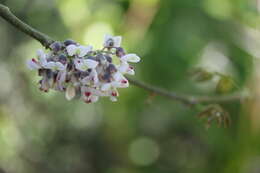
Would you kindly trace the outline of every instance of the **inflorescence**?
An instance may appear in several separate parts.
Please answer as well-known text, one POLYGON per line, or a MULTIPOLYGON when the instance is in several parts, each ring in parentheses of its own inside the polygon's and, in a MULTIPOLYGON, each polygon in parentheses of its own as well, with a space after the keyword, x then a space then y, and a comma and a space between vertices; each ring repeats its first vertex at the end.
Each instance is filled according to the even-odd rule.
POLYGON ((140 57, 135 54, 126 54, 124 49, 121 46, 122 36, 115 36, 105 35, 103 47, 101 50, 93 50, 93 46, 84 46, 72 40, 67 40, 63 42, 55 42, 50 45, 50 51, 46 53, 42 50, 37 50, 37 57, 27 61, 28 68, 32 70, 38 70, 38 74, 43 78, 39 82, 41 91, 47 92, 51 89, 64 92, 67 99, 70 100, 79 95, 86 103, 98 102, 99 97, 109 97, 111 101, 117 101, 118 94, 117 88, 125 88, 129 86, 129 81, 123 76, 126 74, 134 75, 135 73, 133 67, 129 65, 129 62, 136 63, 140 61, 140 57))

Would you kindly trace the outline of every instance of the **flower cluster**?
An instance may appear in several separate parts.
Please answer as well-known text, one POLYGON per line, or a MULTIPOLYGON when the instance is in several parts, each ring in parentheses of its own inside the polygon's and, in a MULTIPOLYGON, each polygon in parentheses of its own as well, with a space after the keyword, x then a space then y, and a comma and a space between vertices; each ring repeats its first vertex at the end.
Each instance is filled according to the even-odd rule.
POLYGON ((111 101, 117 101, 118 94, 117 88, 125 88, 129 86, 129 81, 123 76, 126 74, 135 75, 134 68, 128 63, 136 63, 140 61, 140 58, 135 54, 126 54, 124 49, 121 46, 121 36, 115 36, 105 35, 103 46, 102 50, 93 50, 93 46, 83 46, 72 40, 67 40, 63 42, 55 42, 50 46, 50 50, 47 54, 42 50, 37 50, 37 57, 27 61, 28 68, 32 70, 38 70, 38 74, 43 78, 39 82, 41 91, 47 92, 51 89, 64 92, 67 99, 70 100, 76 96, 80 97, 87 103, 97 102, 100 97, 109 97, 111 101))

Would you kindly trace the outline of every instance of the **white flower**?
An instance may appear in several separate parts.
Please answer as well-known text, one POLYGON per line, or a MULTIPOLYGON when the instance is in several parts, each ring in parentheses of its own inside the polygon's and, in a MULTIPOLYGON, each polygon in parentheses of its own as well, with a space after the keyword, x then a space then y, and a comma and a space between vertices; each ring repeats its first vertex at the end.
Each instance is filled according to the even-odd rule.
POLYGON ((110 100, 114 102, 117 101, 117 98, 119 95, 118 91, 117 91, 113 85, 114 84, 116 83, 106 83, 102 85, 101 90, 105 92, 107 95, 108 96, 110 97, 110 100))
POLYGON ((99 82, 98 75, 98 74, 95 69, 92 69, 89 75, 82 79, 81 82, 83 85, 95 85, 99 82))
POLYGON ((116 72, 113 76, 114 79, 115 80, 109 83, 105 83, 101 85, 101 90, 104 91, 108 91, 115 88, 127 88, 129 86, 129 82, 128 81, 120 72, 116 72))
POLYGON ((53 85, 54 81, 52 77, 50 77, 47 71, 44 71, 42 75, 43 77, 41 81, 40 82, 40 90, 45 91, 43 92, 48 92, 52 85, 53 85))
POLYGON ((135 54, 128 54, 126 55, 125 55, 120 58, 121 60, 121 61, 125 62, 129 62, 136 63, 140 61, 140 57, 135 54))
POLYGON ((84 56, 91 51, 92 51, 92 48, 94 47, 90 46, 78 46, 73 44, 68 46, 67 45, 66 49, 68 53, 69 56, 73 56, 76 55, 80 57, 83 57, 84 56))
POLYGON ((38 61, 33 58, 33 59, 27 61, 27 63, 26 63, 28 68, 31 70, 36 70, 41 68, 41 67, 38 61))
POLYGON ((127 88, 129 85, 129 83, 127 79, 119 72, 118 72, 114 74, 113 77, 115 81, 112 82, 112 86, 114 86, 116 88, 127 88))
POLYGON ((117 68, 119 72, 121 72, 123 74, 128 73, 126 74, 134 75, 135 73, 134 68, 131 66, 126 62, 122 62, 117 68))
POLYGON ((50 61, 52 62, 48 62, 45 66, 46 69, 50 69, 54 71, 62 71, 66 70, 66 65, 61 64, 63 63, 58 62, 50 61))
POLYGON ((93 103, 98 101, 100 95, 101 96, 103 95, 100 93, 101 92, 95 89, 83 86, 82 88, 81 86, 81 89, 82 97, 86 104, 87 103, 93 103))
POLYGON ((37 57, 39 60, 40 65, 43 67, 47 64, 47 54, 45 54, 43 50, 39 49, 37 52, 37 57))
POLYGON ((90 59, 75 59, 74 63, 76 68, 77 69, 81 71, 85 71, 89 69, 89 68, 92 69, 96 68, 96 67, 98 64, 98 62, 90 59))
POLYGON ((66 70, 62 71, 59 71, 56 78, 57 86, 57 88, 56 89, 60 91, 64 91, 64 87, 65 89, 64 84, 64 83, 66 79, 66 74, 67 74, 66 70))
POLYGON ((27 61, 27 67, 31 70, 36 70, 41 68, 45 68, 45 67, 47 63, 47 56, 44 52, 43 50, 39 49, 37 52, 37 59, 39 60, 37 60, 34 58, 30 60, 27 61))
POLYGON ((113 90, 111 90, 110 93, 110 99, 112 102, 116 102, 117 100, 117 98, 119 95, 118 91, 115 89, 113 90))
POLYGON ((122 37, 120 36, 113 36, 106 34, 104 37, 104 47, 120 47, 122 39, 122 37))

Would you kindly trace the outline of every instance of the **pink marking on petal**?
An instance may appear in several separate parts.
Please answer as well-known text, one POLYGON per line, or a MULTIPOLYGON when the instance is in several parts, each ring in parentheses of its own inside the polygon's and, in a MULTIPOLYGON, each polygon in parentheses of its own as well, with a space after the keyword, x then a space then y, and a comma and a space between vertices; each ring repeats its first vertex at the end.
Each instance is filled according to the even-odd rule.
POLYGON ((127 82, 127 80, 122 80, 121 82, 122 84, 126 84, 127 82))
POLYGON ((115 97, 117 96, 117 93, 116 92, 112 92, 111 95, 115 97))
POLYGON ((129 67, 132 71, 134 68, 133 66, 129 66, 129 67))
POLYGON ((35 58, 32 58, 32 60, 35 64, 37 62, 35 58))
POLYGON ((89 97, 91 94, 91 92, 86 92, 84 93, 86 97, 89 97))

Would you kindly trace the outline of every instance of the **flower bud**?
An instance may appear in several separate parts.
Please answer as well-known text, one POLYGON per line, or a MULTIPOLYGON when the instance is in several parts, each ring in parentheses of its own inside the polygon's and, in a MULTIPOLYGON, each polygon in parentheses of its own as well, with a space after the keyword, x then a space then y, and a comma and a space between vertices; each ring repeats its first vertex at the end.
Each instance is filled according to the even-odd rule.
POLYGON ((117 70, 114 64, 109 64, 107 68, 106 67, 106 72, 111 73, 109 74, 114 73, 117 71, 117 70))
POLYGON ((116 47, 116 56, 121 57, 125 55, 125 52, 123 48, 122 47, 118 47, 117 49, 116 47))
POLYGON ((39 69, 38 71, 38 75, 41 76, 43 76, 43 74, 45 70, 43 69, 39 69))
POLYGON ((48 69, 44 72, 46 72, 47 78, 49 78, 49 79, 53 77, 54 73, 49 69, 48 69))
POLYGON ((101 77, 103 81, 107 82, 111 82, 112 78, 111 74, 107 72, 101 77))
POLYGON ((102 64, 104 64, 106 61, 106 59, 104 55, 100 54, 98 54, 95 58, 97 59, 95 60, 102 64))
POLYGON ((64 41, 64 45, 67 46, 72 45, 76 45, 77 44, 74 40, 68 39, 64 41))
POLYGON ((62 44, 59 42, 55 42, 51 44, 50 47, 54 52, 57 52, 61 50, 62 48, 62 44))
POLYGON ((87 72, 82 72, 81 71, 80 76, 82 79, 88 76, 89 76, 90 72, 86 71, 87 72))
POLYGON ((61 54, 61 56, 60 54, 58 58, 59 62, 61 62, 62 64, 66 64, 67 61, 67 57, 63 54, 61 54))
POLYGON ((108 56, 110 55, 105 55, 106 60, 110 63, 112 63, 112 57, 108 56))

